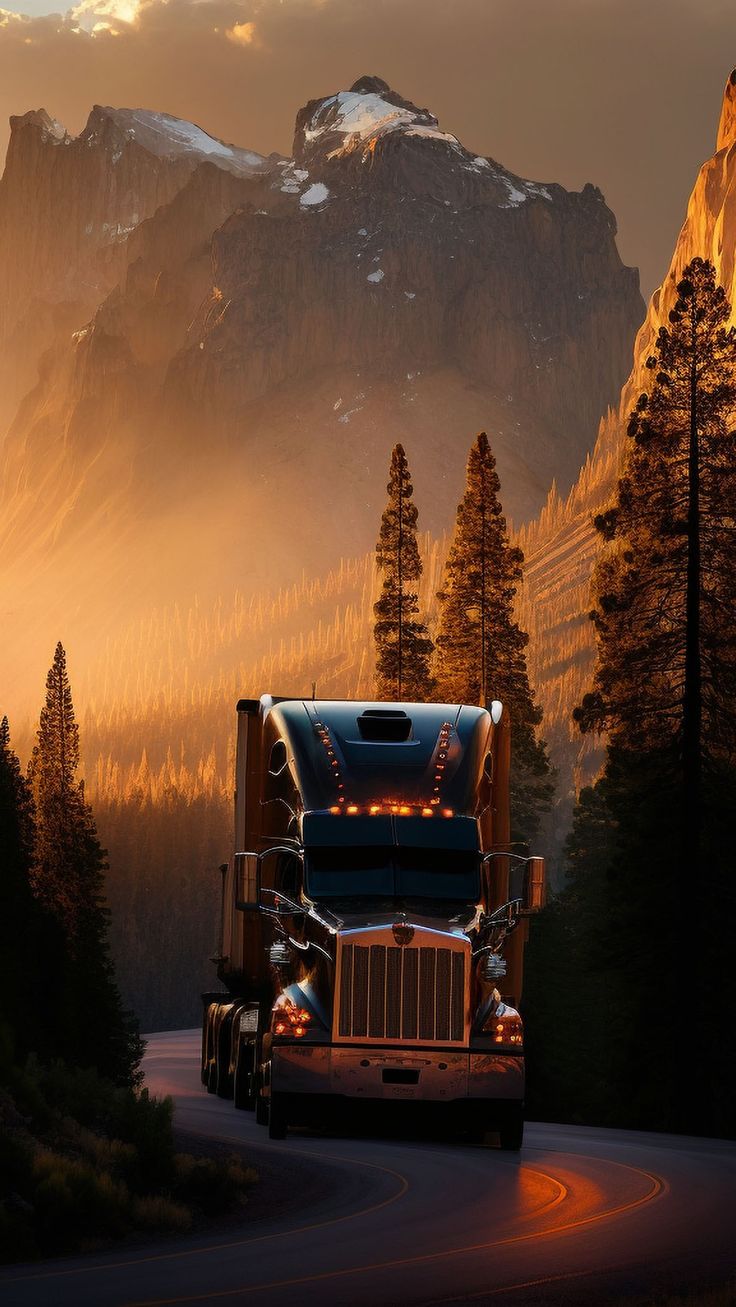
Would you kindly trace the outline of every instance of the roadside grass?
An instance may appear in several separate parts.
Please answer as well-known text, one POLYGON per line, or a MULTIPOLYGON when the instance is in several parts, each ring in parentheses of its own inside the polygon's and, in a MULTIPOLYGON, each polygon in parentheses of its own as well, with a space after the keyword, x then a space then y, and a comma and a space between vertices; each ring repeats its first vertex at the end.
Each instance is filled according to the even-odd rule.
POLYGON ((31 1058, 24 1068, 0 1067, 0 1262, 13 1262, 94 1250, 137 1233, 185 1233, 197 1220, 229 1212, 247 1202, 248 1192, 257 1181, 257 1173, 235 1156, 215 1159, 175 1152, 172 1130, 173 1105, 170 1099, 154 1099, 145 1090, 119 1089, 93 1072, 55 1063, 46 1067, 31 1058))

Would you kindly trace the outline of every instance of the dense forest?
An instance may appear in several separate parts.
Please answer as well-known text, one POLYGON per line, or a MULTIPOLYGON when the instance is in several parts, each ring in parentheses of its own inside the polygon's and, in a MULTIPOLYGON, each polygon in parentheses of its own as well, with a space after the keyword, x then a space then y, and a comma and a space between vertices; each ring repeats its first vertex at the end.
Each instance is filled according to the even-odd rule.
POLYGON ((136 1232, 183 1231, 202 1213, 220 1213, 240 1202, 256 1175, 236 1160, 199 1159, 175 1152, 171 1100, 153 1100, 142 1086, 142 1044, 136 1020, 121 998, 110 951, 110 912, 105 893, 106 860, 79 770, 79 735, 63 646, 58 643, 49 673, 31 760, 25 776, 12 745, 7 717, 0 723, 0 1263, 84 1250, 136 1232))
POLYGON ((581 790, 566 848, 566 883, 541 920, 531 950, 526 1002, 530 1014, 533 1110, 550 1119, 566 1119, 729 1136, 736 1134, 734 1005, 736 985, 730 959, 736 927, 735 860, 731 831, 736 795, 736 329, 728 326, 732 310, 710 264, 696 257, 684 269, 667 327, 662 327, 647 363, 649 385, 637 400, 628 425, 629 449, 613 502, 594 522, 606 545, 594 575, 592 621, 598 643, 593 683, 573 714, 582 732, 606 733, 603 770, 593 786, 581 790))

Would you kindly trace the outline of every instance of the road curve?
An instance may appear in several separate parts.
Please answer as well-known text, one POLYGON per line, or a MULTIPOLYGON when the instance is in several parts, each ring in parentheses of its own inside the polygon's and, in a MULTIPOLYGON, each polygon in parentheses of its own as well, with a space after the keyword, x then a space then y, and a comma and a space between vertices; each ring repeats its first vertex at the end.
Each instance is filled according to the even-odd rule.
POLYGON ((215 1139, 247 1145, 257 1166, 259 1156, 278 1157, 331 1168, 329 1196, 285 1217, 228 1227, 226 1233, 157 1242, 146 1247, 6 1269, 0 1274, 2 1307, 157 1307, 164 1304, 236 1304, 274 1307, 381 1304, 510 1303, 609 1303, 621 1297, 730 1278, 736 1266, 733 1218, 736 1196, 736 1145, 722 1141, 545 1125, 529 1125, 521 1157, 453 1142, 328 1138, 302 1133, 271 1144, 249 1114, 204 1093, 199 1082, 198 1031, 152 1035, 146 1057, 146 1077, 153 1092, 173 1094, 179 1126, 215 1139))

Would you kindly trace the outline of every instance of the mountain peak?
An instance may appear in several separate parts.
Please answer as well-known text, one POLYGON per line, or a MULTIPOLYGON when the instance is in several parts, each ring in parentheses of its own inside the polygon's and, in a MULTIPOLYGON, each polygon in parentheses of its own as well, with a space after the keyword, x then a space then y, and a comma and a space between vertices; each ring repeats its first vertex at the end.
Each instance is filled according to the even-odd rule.
POLYGON ((420 108, 391 89, 383 79, 373 76, 362 76, 350 88, 307 103, 297 116, 293 151, 295 159, 300 162, 311 156, 334 157, 365 148, 374 140, 396 131, 432 134, 449 142, 457 139, 438 131, 438 120, 429 110, 420 108))
POLYGON ((350 88, 350 92, 361 94, 368 94, 372 93, 384 96, 392 95, 391 88, 384 80, 376 76, 366 75, 357 80, 350 88))
POLYGON ((63 141, 67 135, 66 130, 62 124, 50 116, 43 107, 36 110, 31 110, 21 115, 14 115, 10 117, 11 134, 27 126, 39 127, 45 140, 49 138, 58 141, 63 141))
POLYGON ((81 138, 89 145, 114 141, 117 147, 133 141, 155 156, 162 158, 186 157, 196 161, 206 159, 231 172, 245 176, 264 167, 264 159, 254 152, 228 144, 210 135, 197 125, 165 113, 142 109, 117 108, 94 105, 81 138))
POLYGON ((731 73, 726 83, 717 138, 717 150, 728 148, 736 142, 736 67, 731 73))

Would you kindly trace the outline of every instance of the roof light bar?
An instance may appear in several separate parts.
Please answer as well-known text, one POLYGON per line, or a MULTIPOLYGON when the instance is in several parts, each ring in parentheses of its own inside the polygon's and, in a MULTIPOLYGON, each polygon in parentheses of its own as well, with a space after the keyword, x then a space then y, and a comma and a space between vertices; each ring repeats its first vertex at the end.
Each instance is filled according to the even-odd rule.
POLYGON ((452 818, 455 814, 453 809, 426 805, 422 803, 409 804, 386 801, 382 803, 377 803, 365 805, 349 804, 342 806, 334 805, 329 808, 330 815, 367 815, 371 816, 384 815, 415 816, 452 818))

